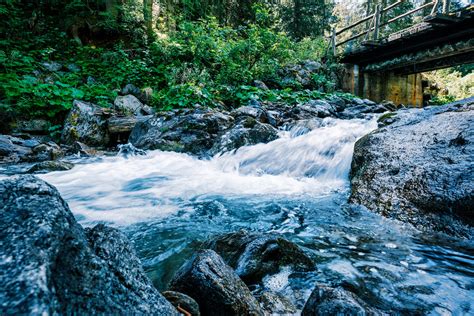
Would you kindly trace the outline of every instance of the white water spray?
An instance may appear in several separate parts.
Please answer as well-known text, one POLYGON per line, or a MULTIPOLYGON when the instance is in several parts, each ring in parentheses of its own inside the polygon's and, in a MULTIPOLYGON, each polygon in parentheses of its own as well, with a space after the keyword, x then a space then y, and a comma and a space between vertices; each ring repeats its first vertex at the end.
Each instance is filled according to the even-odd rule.
POLYGON ((49 173, 40 177, 57 187, 79 220, 84 224, 102 221, 122 225, 164 217, 174 212, 187 201, 204 196, 234 196, 257 195, 275 196, 298 195, 321 196, 347 187, 347 177, 349 170, 355 141, 377 127, 375 120, 340 120, 328 118, 323 121, 322 126, 304 135, 299 135, 295 131, 281 132, 281 138, 270 143, 244 147, 233 153, 227 153, 209 160, 200 160, 185 154, 157 151, 150 152, 145 156, 120 157, 105 157, 101 161, 78 165, 70 171, 49 173))

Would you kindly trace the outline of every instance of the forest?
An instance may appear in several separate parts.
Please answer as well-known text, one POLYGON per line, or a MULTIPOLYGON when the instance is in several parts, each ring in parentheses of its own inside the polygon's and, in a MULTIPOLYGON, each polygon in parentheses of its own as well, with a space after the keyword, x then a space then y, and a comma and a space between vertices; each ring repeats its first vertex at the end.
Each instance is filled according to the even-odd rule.
MULTIPOLYGON (((148 91, 150 105, 162 109, 188 107, 198 103, 205 106, 214 106, 222 103, 233 108, 253 98, 299 102, 336 89, 340 75, 337 62, 328 53, 328 35, 331 29, 348 24, 373 11, 377 1, 353 1, 335 2, 326 0, 238 1, 234 0, 126 1, 110 0, 104 1, 76 0, 70 1, 48 0, 25 1, 9 0, 0 5, 0 31, 5 35, 0 42, 1 80, 0 97, 0 109, 4 121, 13 116, 29 118, 42 117, 51 120, 54 133, 75 98, 103 105, 111 104, 120 89, 129 83, 148 91), (294 64, 305 60, 314 60, 324 64, 323 70, 315 76, 311 91, 305 91, 295 82, 284 81, 279 72, 284 65, 294 64), (271 90, 262 91, 251 84, 256 80, 265 82, 271 90)), ((393 24, 386 32, 402 29, 418 18, 416 16, 393 24)), ((472 75, 457 94, 463 98, 472 90, 472 75)), ((414 6, 415 2, 407 1, 393 14, 414 6)), ((459 71, 457 79, 470 73, 472 67, 459 71)))
MULTIPOLYGON (((287 2, 268 4, 257 1, 71 1, 20 1, 10 0, 0 6, 2 40, 0 45, 1 73, 1 93, 3 115, 34 117, 48 117, 55 123, 62 121, 74 98, 104 105, 110 104, 119 90, 129 83, 141 88, 150 88, 150 105, 163 109, 192 106, 195 102, 208 107, 223 103, 234 106, 247 101, 254 93, 264 98, 304 99, 317 92, 297 93, 292 84, 279 81, 277 70, 284 65, 307 59, 318 60, 324 56, 325 42, 321 37, 328 28, 332 6, 322 1, 287 2), (254 80, 266 80, 273 88, 268 91, 261 91, 251 86, 254 80)), ((333 90, 329 67, 328 72, 316 78, 323 90, 333 90)))

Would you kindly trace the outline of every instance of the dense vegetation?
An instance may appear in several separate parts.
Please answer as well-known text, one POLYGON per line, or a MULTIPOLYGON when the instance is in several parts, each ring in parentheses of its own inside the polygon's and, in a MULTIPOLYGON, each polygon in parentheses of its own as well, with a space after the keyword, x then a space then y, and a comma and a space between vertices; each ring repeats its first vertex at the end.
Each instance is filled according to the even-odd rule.
POLYGON ((429 72, 423 74, 423 76, 430 84, 425 92, 432 96, 430 103, 435 105, 439 105, 474 96, 474 64, 468 64, 429 72))
MULTIPOLYGON (((34 1, 10 0, 0 6, 1 33, 8 36, 0 41, 0 58, 2 70, 0 94, 2 111, 14 116, 35 117, 47 117, 61 121, 63 113, 70 108, 73 99, 83 99, 105 106, 110 105, 120 89, 130 83, 141 88, 150 87, 152 92, 150 104, 165 109, 191 106, 197 103, 206 106, 218 105, 237 106, 253 98, 276 100, 281 99, 291 102, 316 96, 317 91, 293 92, 301 89, 296 82, 283 82, 277 71, 285 65, 308 59, 320 60, 325 50, 324 41, 318 36, 322 34, 329 18, 328 10, 323 10, 324 14, 316 15, 315 11, 323 1, 279 5, 278 10, 255 1, 232 2, 233 6, 219 6, 220 1, 186 1, 157 4, 152 1, 34 1), (271 87, 268 91, 251 86, 254 80, 263 80, 271 87), (298 23, 281 23, 282 19, 288 21, 289 12, 298 23), (313 34, 313 40, 304 37, 313 34)), ((321 87, 320 91, 333 89, 334 85, 323 74, 314 78, 316 87, 321 87)))
MULTIPOLYGON (((61 122, 73 99, 80 99, 106 106, 111 105, 118 92, 128 83, 150 92, 150 105, 162 109, 192 106, 196 104, 207 106, 223 105, 233 107, 246 103, 249 99, 280 100, 291 103, 303 101, 334 90, 336 67, 325 55, 327 46, 324 35, 331 27, 344 25, 371 11, 378 1, 372 0, 362 4, 354 1, 336 2, 321 0, 288 0, 276 1, 254 0, 94 0, 34 0, 5 0, 0 5, 0 32, 5 35, 0 41, 0 120, 6 117, 47 118, 56 124, 61 122), (317 60, 324 64, 319 73, 313 77, 310 89, 303 89, 297 81, 288 80, 281 71, 285 66, 298 63, 305 60, 317 60), (255 79, 263 81, 270 87, 266 90, 254 84, 255 79)), ((401 28, 410 20, 395 26, 401 28)), ((410 1, 403 6, 414 6, 410 1)))

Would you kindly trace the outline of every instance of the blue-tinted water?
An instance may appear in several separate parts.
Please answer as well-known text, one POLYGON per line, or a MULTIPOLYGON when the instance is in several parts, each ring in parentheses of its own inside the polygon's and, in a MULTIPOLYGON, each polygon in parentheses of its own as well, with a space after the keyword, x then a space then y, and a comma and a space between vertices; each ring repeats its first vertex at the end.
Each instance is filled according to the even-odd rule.
POLYGON ((68 202, 76 217, 84 225, 105 222, 121 228, 132 240, 151 278, 160 289, 164 289, 175 271, 198 248, 203 240, 215 234, 242 229, 278 233, 304 247, 317 263, 317 271, 298 274, 286 269, 275 275, 265 278, 263 286, 285 294, 301 308, 316 282, 340 284, 345 283, 371 304, 386 310, 436 315, 453 314, 458 315, 474 313, 474 248, 472 243, 418 232, 409 226, 379 216, 359 207, 346 204, 349 193, 348 173, 355 141, 377 127, 375 120, 357 120, 347 121, 326 119, 320 127, 308 133, 296 128, 288 132, 282 132, 281 138, 273 142, 249 147, 208 160, 199 160, 184 154, 155 151, 143 156, 121 156, 82 161, 71 171, 46 174, 42 178, 55 185, 68 202))

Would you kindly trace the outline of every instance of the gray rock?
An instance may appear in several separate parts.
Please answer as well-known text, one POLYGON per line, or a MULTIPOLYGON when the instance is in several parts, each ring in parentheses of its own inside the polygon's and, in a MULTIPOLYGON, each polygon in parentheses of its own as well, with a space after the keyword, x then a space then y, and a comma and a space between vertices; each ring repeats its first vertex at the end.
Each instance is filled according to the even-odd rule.
POLYGON ((97 151, 83 143, 76 141, 69 147, 69 149, 68 153, 71 154, 77 155, 78 154, 81 156, 86 157, 93 156, 97 154, 97 151))
POLYGON ((352 100, 355 105, 362 105, 366 104, 363 102, 365 101, 361 99, 356 97, 357 98, 353 98, 352 100))
POLYGON ((231 112, 231 115, 237 118, 245 116, 248 116, 256 119, 262 122, 266 122, 267 118, 267 114, 265 110, 260 107, 250 106, 242 106, 231 112))
POLYGON ((52 142, 45 142, 47 143, 42 143, 36 146, 32 149, 34 155, 32 161, 39 161, 54 160, 59 158, 63 156, 64 154, 62 150, 56 143, 52 142))
POLYGON ((370 307, 354 294, 340 287, 334 288, 322 285, 317 285, 305 305, 302 311, 302 316, 334 316, 345 315, 349 316, 374 315, 382 315, 384 314, 370 307))
POLYGON ((211 250, 201 250, 191 259, 180 268, 172 280, 170 287, 171 290, 181 292, 190 296, 198 302, 202 315, 264 315, 257 301, 252 295, 247 287, 229 266, 225 264, 221 257, 211 250))
POLYGON ((0 135, 0 162, 29 162, 53 160, 63 156, 63 152, 58 145, 53 142, 40 143, 39 141, 32 139, 24 139, 7 135, 0 135))
POLYGON ((14 129, 16 132, 25 133, 40 134, 44 134, 48 133, 50 125, 51 124, 47 121, 42 119, 33 119, 35 120, 19 121, 16 124, 16 125, 14 129))
POLYGON ((335 114, 336 110, 332 105, 327 102, 323 100, 312 100, 304 104, 295 106, 294 108, 290 110, 289 115, 292 118, 296 120, 305 120, 315 118, 323 118, 332 116, 336 116, 335 114))
POLYGON ((119 96, 115 99, 114 104, 116 110, 125 115, 133 115, 137 116, 144 115, 151 115, 152 113, 151 108, 141 103, 139 99, 132 95, 126 95, 124 96, 119 96))
POLYGON ((352 164, 351 176, 352 190, 350 201, 364 206, 385 216, 408 222, 423 230, 437 230, 457 236, 472 237, 474 220, 474 129, 474 105, 457 105, 419 109, 401 110, 397 112, 396 121, 365 136, 356 143, 352 164))
POLYGON ((72 63, 70 65, 69 63, 66 67, 68 71, 76 73, 81 71, 81 67, 76 64, 72 63))
POLYGON ((266 315, 293 315, 297 312, 297 308, 285 297, 277 293, 272 292, 268 291, 264 291, 258 298, 258 302, 259 301, 266 315))
POLYGON ((305 104, 305 106, 309 106, 318 110, 318 112, 317 117, 322 118, 331 116, 335 116, 336 109, 329 103, 327 101, 323 100, 312 100, 305 104))
POLYGON ((21 139, 6 135, 0 135, 0 157, 1 161, 6 162, 12 162, 27 161, 28 157, 32 155, 32 149, 28 146, 23 146, 21 145, 23 141, 21 139))
POLYGON ((285 87, 286 86, 301 88, 313 89, 317 89, 318 87, 313 79, 314 75, 321 73, 322 64, 314 61, 306 61, 299 64, 286 66, 279 70, 278 72, 281 78, 281 81, 285 87))
POLYGON ((71 145, 78 141, 89 146, 107 146, 109 142, 109 138, 106 119, 104 115, 103 109, 98 106, 91 103, 75 100, 68 116, 66 119, 61 137, 62 144, 63 143, 71 145))
POLYGON ((27 139, 26 141, 25 139, 22 145, 26 147, 33 148, 41 144, 38 140, 34 139, 27 139))
POLYGON ((4 315, 9 314, 49 314, 53 315, 90 314, 140 314, 177 315, 177 311, 152 285, 151 281, 146 277, 140 263, 130 243, 118 230, 101 225, 85 230, 77 223, 68 207, 55 188, 35 177, 29 175, 9 178, 0 182, 0 237, 2 254, 0 264, 0 313, 4 315))
POLYGON ((132 84, 127 84, 120 92, 120 94, 125 96, 126 95, 133 95, 136 97, 138 97, 140 95, 141 91, 139 88, 132 84))
POLYGON ((368 99, 364 99, 362 100, 365 105, 367 105, 372 106, 377 104, 373 101, 368 99))
POLYGON ((337 96, 333 96, 335 95, 332 96, 326 100, 325 101, 329 103, 337 112, 339 112, 343 111, 346 107, 346 101, 343 99, 337 96))
POLYGON ((31 167, 27 172, 28 173, 45 173, 53 171, 64 171, 72 169, 74 165, 75 164, 64 161, 45 161, 36 164, 31 167))
POLYGON ((47 70, 51 72, 56 72, 62 69, 63 65, 57 62, 45 62, 41 63, 42 68, 43 67, 47 70))
POLYGON ((254 145, 260 143, 267 143, 278 138, 278 132, 272 125, 261 123, 249 117, 225 132, 216 142, 210 152, 213 155, 220 153, 234 150, 244 146, 254 145))
POLYGON ((127 84, 120 92, 120 94, 124 96, 128 95, 132 95, 134 96, 143 103, 147 104, 151 101, 153 93, 153 89, 151 87, 147 87, 141 90, 139 88, 132 84, 127 84))
POLYGON ((193 316, 199 316, 200 314, 199 305, 194 299, 187 295, 182 293, 171 291, 166 291, 161 293, 171 304, 181 312, 185 311, 193 316))
POLYGON ((188 111, 182 112, 176 114, 172 113, 161 113, 154 117, 143 122, 138 122, 133 129, 130 135, 129 142, 139 149, 158 149, 167 151, 184 152, 201 156, 207 156, 209 151, 217 140, 219 135, 225 130, 231 126, 234 120, 230 115, 209 109, 196 109, 188 111))
POLYGON ((254 86, 262 90, 269 90, 268 86, 262 81, 258 80, 255 80, 253 83, 254 86))
POLYGON ((143 156, 147 154, 146 151, 139 149, 133 146, 132 144, 128 143, 126 144, 118 145, 119 151, 120 152, 116 155, 121 155, 125 157, 132 156, 143 156))
POLYGON ((260 282, 265 275, 276 273, 284 266, 289 266, 296 271, 309 271, 314 269, 314 264, 309 256, 299 247, 295 244, 275 234, 268 234, 250 233, 244 230, 236 232, 229 233, 218 236, 205 243, 204 247, 214 250, 225 260, 227 264, 234 268, 239 277, 248 284, 254 284, 260 282))
POLYGON ((322 66, 321 63, 317 62, 318 61, 306 60, 304 64, 304 68, 308 70, 309 71, 314 72, 320 69, 321 69, 322 66))

